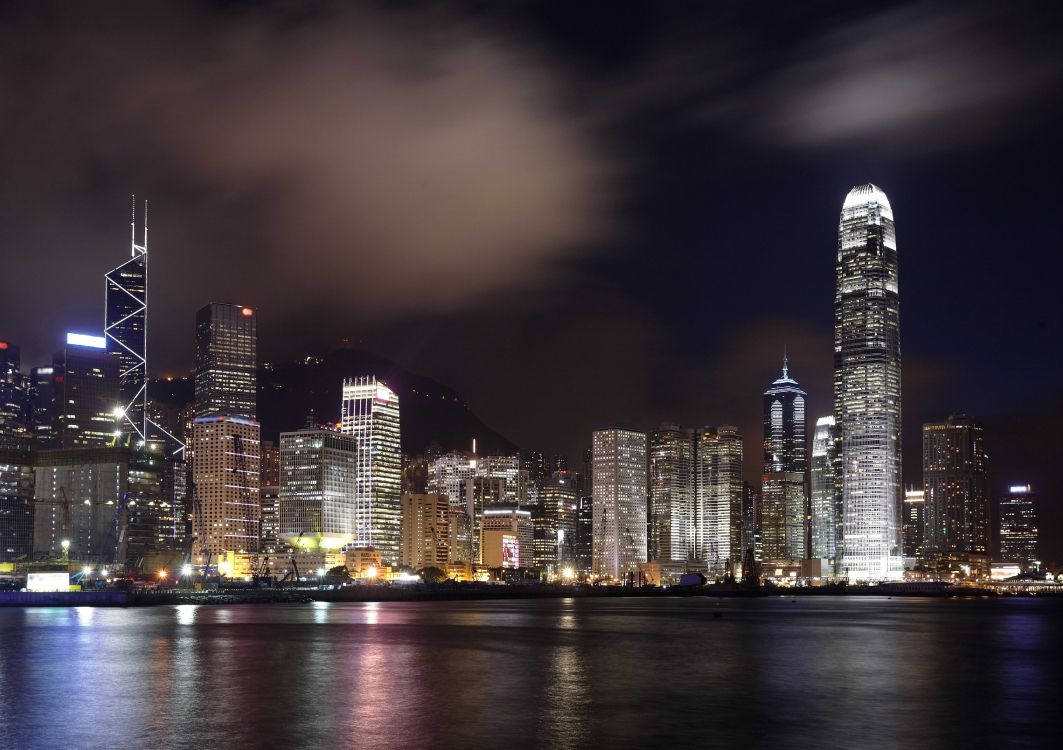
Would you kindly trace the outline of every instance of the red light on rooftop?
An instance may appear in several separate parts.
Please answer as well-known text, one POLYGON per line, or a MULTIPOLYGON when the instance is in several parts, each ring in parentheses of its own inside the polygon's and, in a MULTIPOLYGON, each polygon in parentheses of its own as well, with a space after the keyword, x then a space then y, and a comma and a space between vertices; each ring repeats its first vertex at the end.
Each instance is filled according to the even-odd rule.
POLYGON ((253 311, 251 308, 245 307, 241 310, 242 315, 246 317, 249 317, 253 315, 253 311))
POLYGON ((3 341, 0 341, 0 350, 4 350, 8 349, 8 343, 3 341))

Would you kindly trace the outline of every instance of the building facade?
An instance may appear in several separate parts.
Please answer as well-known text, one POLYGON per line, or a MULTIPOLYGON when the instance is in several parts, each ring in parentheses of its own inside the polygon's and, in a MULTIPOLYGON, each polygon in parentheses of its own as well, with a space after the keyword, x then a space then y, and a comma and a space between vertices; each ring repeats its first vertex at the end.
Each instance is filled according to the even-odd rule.
POLYGON ((347 545, 354 540, 356 529, 356 485, 358 453, 355 438, 329 429, 310 428, 280 434, 279 457, 279 538, 289 544, 301 534, 310 534, 333 540, 336 547, 347 545))
POLYGON ((0 562, 7 562, 30 556, 33 552, 34 530, 34 506, 35 478, 33 455, 30 451, 0 447, 0 562))
POLYGON ((736 427, 725 426, 700 428, 697 433, 696 521, 697 559, 705 561, 712 575, 739 574, 743 556, 742 544, 743 534, 743 444, 741 435, 736 427))
POLYGON ((649 435, 650 493, 650 514, 648 534, 648 556, 650 560, 682 561, 694 559, 696 547, 695 479, 696 473, 696 443, 694 430, 667 423, 649 435))
POLYGON ((196 315, 195 375, 195 417, 227 416, 252 421, 257 419, 257 313, 252 307, 225 303, 210 303, 199 310, 196 315))
POLYGON ((924 549, 926 518, 925 492, 921 489, 907 489, 905 493, 903 522, 904 556, 912 558, 917 557, 923 553, 924 549))
POLYGON ((380 552, 384 565, 397 565, 400 558, 401 526, 401 484, 400 407, 398 394, 374 376, 344 379, 341 409, 341 432, 354 437, 357 447, 355 546, 372 547, 380 552))
POLYGON ((843 541, 841 572, 853 581, 897 580, 903 575, 901 527, 902 502, 901 483, 901 357, 899 331, 898 257, 893 213, 888 198, 880 188, 869 184, 853 187, 844 200, 839 223, 834 310, 834 414, 842 448, 843 541))
POLYGON ((923 473, 926 517, 924 547, 927 552, 951 554, 956 553, 989 554, 989 508, 987 464, 984 442, 984 431, 980 422, 958 413, 942 423, 923 424, 923 473))
POLYGON ((999 536, 1000 558, 1002 562, 1014 563, 1026 570, 1037 567, 1040 560, 1039 551, 1038 499, 1031 486, 1026 484, 1009 486, 1007 491, 1000 497, 998 509, 1000 522, 999 536))
POLYGON ((105 274, 105 320, 104 335, 109 343, 108 348, 119 361, 119 383, 123 418, 119 422, 119 430, 143 441, 149 440, 147 405, 147 250, 146 224, 142 244, 137 244, 135 238, 135 215, 129 258, 105 274))
POLYGON ((811 557, 837 561, 839 553, 842 521, 841 460, 840 437, 833 416, 819 418, 816 422, 811 453, 811 557))
POLYGON ((120 407, 119 374, 119 361, 106 350, 106 338, 68 332, 65 347, 54 355, 52 369, 55 425, 54 432, 58 446, 64 448, 111 446, 115 441, 120 407))
POLYGON ((215 558, 227 552, 258 552, 261 538, 261 514, 259 472, 261 434, 258 422, 240 417, 220 416, 208 416, 195 418, 193 430, 193 528, 196 539, 194 549, 197 556, 204 557, 209 554, 215 558))
POLYGON ((450 506, 448 498, 441 494, 419 494, 406 494, 402 496, 402 525, 401 564, 415 571, 428 567, 434 567, 446 572, 450 557, 450 533, 449 524, 450 506))
POLYGON ((647 434, 621 429, 608 429, 594 432, 592 438, 593 462, 593 490, 592 571, 594 575, 619 580, 636 572, 639 564, 647 560, 647 434))
POLYGON ((808 556, 807 533, 808 500, 806 489, 807 452, 806 395, 797 382, 789 376, 788 362, 784 354, 782 375, 773 382, 763 396, 763 459, 764 471, 762 483, 761 532, 764 560, 803 559, 808 556))

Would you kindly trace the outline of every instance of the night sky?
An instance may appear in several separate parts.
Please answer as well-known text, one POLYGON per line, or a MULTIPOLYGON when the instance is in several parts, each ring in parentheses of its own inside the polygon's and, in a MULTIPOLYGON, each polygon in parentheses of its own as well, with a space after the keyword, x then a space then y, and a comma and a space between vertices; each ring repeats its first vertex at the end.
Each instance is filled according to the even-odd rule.
POLYGON ((921 483, 920 426, 963 409, 985 421, 993 492, 1029 480, 1042 495, 1047 560, 1063 560, 1063 481, 1056 466, 1063 427, 1060 242, 1063 111, 1063 21, 1054 4, 606 3, 419 3, 0 4, 0 244, 0 336, 23 346, 23 367, 45 363, 66 330, 102 329, 103 274, 128 255, 130 193, 151 199, 149 355, 155 374, 181 374, 191 366, 194 310, 211 300, 259 306, 261 351, 265 358, 291 358, 332 348, 342 336, 457 389, 481 418, 521 446, 577 456, 597 426, 735 423, 746 433, 747 478, 758 481, 761 393, 778 374, 786 345, 793 375, 809 392, 811 418, 831 413, 833 268, 840 203, 852 185, 872 181, 887 191, 895 213, 899 246, 906 483, 921 483))

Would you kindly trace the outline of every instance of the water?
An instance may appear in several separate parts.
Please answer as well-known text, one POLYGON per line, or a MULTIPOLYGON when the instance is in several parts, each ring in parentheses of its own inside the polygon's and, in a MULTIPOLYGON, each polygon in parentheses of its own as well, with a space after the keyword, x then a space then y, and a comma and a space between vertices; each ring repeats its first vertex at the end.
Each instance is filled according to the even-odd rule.
POLYGON ((1063 599, 968 600, 803 597, 724 601, 702 598, 163 607, 134 609, 0 609, 0 748, 316 747, 401 748, 643 747, 894 748, 1058 747, 1063 690, 1063 599))

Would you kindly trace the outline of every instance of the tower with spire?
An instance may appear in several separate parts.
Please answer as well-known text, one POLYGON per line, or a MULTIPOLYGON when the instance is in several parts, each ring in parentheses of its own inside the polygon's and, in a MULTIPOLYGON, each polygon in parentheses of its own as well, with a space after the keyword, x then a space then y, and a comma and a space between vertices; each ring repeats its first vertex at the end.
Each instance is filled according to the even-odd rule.
POLYGON ((762 489, 761 526, 763 557, 767 560, 802 559, 807 557, 807 455, 806 394, 789 374, 788 351, 784 348, 781 376, 774 380, 763 396, 763 454, 764 468, 762 489))

